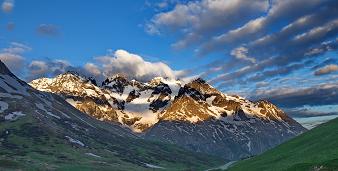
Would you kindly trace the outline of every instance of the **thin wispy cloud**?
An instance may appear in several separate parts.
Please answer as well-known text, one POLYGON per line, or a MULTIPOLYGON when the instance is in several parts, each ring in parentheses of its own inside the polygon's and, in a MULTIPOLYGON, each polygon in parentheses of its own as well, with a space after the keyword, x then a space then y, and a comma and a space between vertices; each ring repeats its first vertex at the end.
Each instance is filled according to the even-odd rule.
MULTIPOLYGON (((209 63, 196 68, 195 72, 205 78, 218 89, 228 93, 240 94, 253 100, 262 99, 267 99, 284 108, 293 109, 308 105, 317 106, 330 104, 337 105, 337 87, 333 85, 338 84, 330 82, 330 76, 335 77, 337 72, 338 24, 338 2, 333 0, 262 0, 252 1, 230 0, 201 0, 189 2, 182 2, 171 8, 157 13, 150 19, 145 28, 148 33, 154 36, 161 35, 161 37, 170 36, 177 37, 172 46, 174 50, 184 50, 195 49, 196 56, 209 59, 209 63), (218 56, 216 60, 209 56, 218 56)), ((302 113, 311 113, 312 110, 303 110, 302 113)), ((322 113, 314 112, 314 115, 326 115, 322 113)))
POLYGON ((332 64, 325 66, 322 68, 321 68, 316 71, 315 72, 314 74, 318 76, 321 75, 329 74, 334 72, 338 71, 338 65, 332 64))
POLYGON ((33 49, 27 45, 21 43, 15 42, 11 42, 9 46, 0 50, 0 60, 6 64, 14 73, 20 76, 22 76, 25 68, 25 58, 23 54, 33 49))
POLYGON ((58 36, 60 33, 59 29, 56 25, 50 24, 40 24, 37 28, 37 32, 39 35, 46 36, 58 36))
POLYGON ((6 29, 9 31, 13 31, 15 29, 15 25, 16 26, 14 22, 10 22, 6 25, 6 29))

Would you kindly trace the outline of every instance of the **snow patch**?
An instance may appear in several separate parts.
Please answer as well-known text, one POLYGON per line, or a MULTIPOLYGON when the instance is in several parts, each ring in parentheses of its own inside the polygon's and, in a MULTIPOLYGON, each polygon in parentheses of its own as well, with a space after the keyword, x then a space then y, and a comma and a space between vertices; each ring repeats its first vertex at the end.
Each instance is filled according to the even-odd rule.
POLYGON ((101 156, 91 153, 85 153, 86 155, 98 158, 101 158, 101 156))
POLYGON ((62 119, 58 116, 53 114, 45 109, 43 104, 39 103, 35 103, 36 107, 40 109, 41 110, 42 110, 47 114, 58 119, 62 119))
POLYGON ((24 114, 20 111, 16 111, 18 112, 13 112, 5 116, 5 120, 13 121, 18 119, 18 118, 27 115, 25 114, 24 114))
POLYGON ((217 96, 212 96, 208 98, 207 97, 206 102, 210 105, 212 105, 212 103, 216 97, 217 96))
POLYGON ((151 164, 145 163, 146 167, 152 168, 155 169, 166 169, 163 167, 151 164))
POLYGON ((85 146, 85 144, 78 140, 74 139, 73 138, 69 136, 65 136, 68 140, 68 141, 72 143, 77 144, 83 147, 85 146))
POLYGON ((189 118, 186 119, 192 123, 195 123, 201 120, 200 119, 198 116, 193 116, 189 118))
POLYGON ((8 109, 8 103, 1 101, 0 102, 0 113, 1 113, 8 109))

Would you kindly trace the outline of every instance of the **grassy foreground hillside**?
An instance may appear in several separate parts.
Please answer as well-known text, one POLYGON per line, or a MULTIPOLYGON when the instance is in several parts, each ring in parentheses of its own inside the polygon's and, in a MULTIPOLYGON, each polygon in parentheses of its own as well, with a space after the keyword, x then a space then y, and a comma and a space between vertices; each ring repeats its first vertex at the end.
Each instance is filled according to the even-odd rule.
POLYGON ((260 155, 247 160, 241 161, 237 163, 228 170, 233 171, 248 171, 246 170, 255 171, 261 171, 265 170, 272 171, 304 171, 319 170, 324 171, 338 170, 338 119, 335 119, 327 123, 321 125, 289 141, 279 146, 260 155))
POLYGON ((114 139, 107 135, 105 140, 99 136, 95 139, 94 137, 82 135, 85 136, 87 146, 83 147, 79 145, 70 143, 63 137, 49 130, 31 116, 27 115, 16 121, 12 122, 0 122, 0 170, 25 170, 29 171, 46 170, 75 171, 99 170, 106 171, 147 170, 173 170, 203 170, 210 167, 220 165, 222 160, 202 154, 195 153, 183 150, 172 145, 144 141, 139 139, 127 138, 121 137, 114 139))

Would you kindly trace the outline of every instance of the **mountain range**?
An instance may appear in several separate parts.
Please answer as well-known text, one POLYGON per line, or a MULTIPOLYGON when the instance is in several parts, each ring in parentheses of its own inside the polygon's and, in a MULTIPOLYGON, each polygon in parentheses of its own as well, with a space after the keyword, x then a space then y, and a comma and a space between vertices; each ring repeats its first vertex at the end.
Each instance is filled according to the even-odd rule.
MULTIPOLYGON (((64 98, 55 94, 36 90, 26 83, 18 78, 0 61, 0 170, 114 170, 118 171, 133 170, 150 170, 157 169, 180 170, 204 170, 211 167, 222 164, 225 160, 218 157, 211 156, 186 150, 171 144, 156 142, 145 140, 119 124, 112 122, 106 122, 100 121, 90 115, 85 114, 64 100, 64 98)), ((96 99, 95 103, 104 106, 104 100, 96 99)), ((94 101, 88 100, 89 103, 94 101)))
POLYGON ((108 78, 98 85, 94 78, 87 78, 74 72, 68 72, 52 78, 40 78, 28 83, 33 87, 38 90, 58 95, 74 107, 90 116, 102 121, 115 124, 130 131, 130 133, 142 139, 178 145, 188 150, 218 156, 226 160, 238 160, 259 154, 300 134, 307 130, 273 104, 265 100, 261 100, 254 102, 239 96, 225 94, 219 91, 200 78, 191 81, 186 83, 178 80, 170 80, 165 78, 157 77, 147 82, 140 82, 136 80, 130 80, 121 73, 108 78))

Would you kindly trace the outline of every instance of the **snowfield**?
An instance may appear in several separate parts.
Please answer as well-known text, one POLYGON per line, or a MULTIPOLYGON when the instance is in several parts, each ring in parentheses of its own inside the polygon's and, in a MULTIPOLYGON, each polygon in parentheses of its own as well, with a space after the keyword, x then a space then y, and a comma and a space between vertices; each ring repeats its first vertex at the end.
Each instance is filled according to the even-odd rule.
POLYGON ((65 138, 67 138, 70 143, 71 141, 71 143, 79 145, 83 147, 86 145, 80 141, 73 138, 69 136, 65 136, 65 138))

